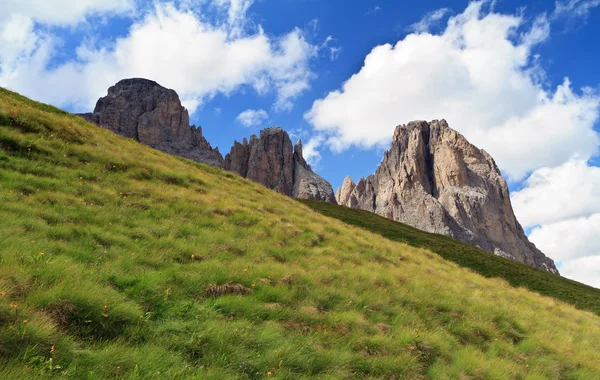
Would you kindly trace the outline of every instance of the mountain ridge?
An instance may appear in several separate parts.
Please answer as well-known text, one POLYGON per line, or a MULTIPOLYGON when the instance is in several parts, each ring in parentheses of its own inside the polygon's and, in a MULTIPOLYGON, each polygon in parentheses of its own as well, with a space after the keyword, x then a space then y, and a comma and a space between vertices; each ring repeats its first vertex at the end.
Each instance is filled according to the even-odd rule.
POLYGON ((122 80, 109 88, 106 96, 99 99, 92 113, 76 114, 87 120, 123 136, 128 137, 166 153, 184 157, 195 161, 230 170, 286 195, 304 199, 314 199, 329 202, 336 202, 331 184, 313 172, 302 156, 301 144, 293 148, 288 133, 278 127, 267 128, 262 130, 259 138, 253 135, 248 146, 235 141, 225 160, 217 148, 213 149, 210 144, 203 136, 201 127, 189 126, 189 115, 175 91, 164 87, 154 81, 141 78, 131 78, 122 80), (241 159, 245 162, 231 162, 241 159))

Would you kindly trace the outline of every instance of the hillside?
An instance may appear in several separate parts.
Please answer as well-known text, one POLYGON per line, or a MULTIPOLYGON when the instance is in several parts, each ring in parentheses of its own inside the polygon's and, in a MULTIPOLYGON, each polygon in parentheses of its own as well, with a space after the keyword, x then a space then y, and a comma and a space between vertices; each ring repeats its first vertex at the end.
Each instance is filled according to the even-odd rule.
POLYGON ((519 287, 525 287, 538 293, 556 298, 571 304, 581 309, 591 311, 600 316, 600 290, 539 269, 488 253, 476 247, 442 235, 425 232, 402 223, 391 220, 366 211, 308 200, 299 200, 319 213, 372 232, 391 240, 398 241, 412 246, 429 250, 448 260, 470 269, 486 277, 496 277, 504 279, 514 286, 519 287))
POLYGON ((0 89, 0 379, 67 377, 82 379, 286 378, 597 379, 600 373, 600 316, 494 278, 486 278, 432 253, 313 212, 309 207, 231 173, 162 153, 93 125, 80 118, 0 89))

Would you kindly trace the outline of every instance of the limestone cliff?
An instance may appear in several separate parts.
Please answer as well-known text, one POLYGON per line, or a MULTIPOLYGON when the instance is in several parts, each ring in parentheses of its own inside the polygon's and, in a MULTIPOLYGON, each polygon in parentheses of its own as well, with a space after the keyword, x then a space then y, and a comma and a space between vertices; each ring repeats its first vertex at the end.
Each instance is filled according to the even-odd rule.
POLYGON ((293 147, 289 134, 279 127, 275 127, 262 130, 259 137, 253 135, 250 140, 244 139, 242 143, 235 142, 230 153, 225 156, 224 168, 286 195, 303 199, 311 199, 328 202, 335 203, 335 198, 331 185, 325 180, 313 172, 303 157, 301 141, 293 147))
POLYGON ((445 120, 428 122, 418 121, 399 126, 395 130, 390 150, 385 152, 383 159, 375 174, 360 180, 355 185, 348 176, 335 195, 339 204, 370 211, 429 232, 444 234, 477 246, 486 251, 558 274, 554 262, 535 247, 527 238, 513 211, 507 185, 491 156, 468 142, 462 135, 449 127, 445 120))
POLYGON ((83 117, 103 127, 167 153, 180 156, 211 165, 222 167, 223 159, 217 148, 213 149, 203 136, 201 127, 189 126, 189 118, 188 111, 183 107, 177 94, 174 90, 166 89, 154 81, 143 79, 125 79, 110 87, 106 96, 99 99, 92 114, 79 114, 83 117))

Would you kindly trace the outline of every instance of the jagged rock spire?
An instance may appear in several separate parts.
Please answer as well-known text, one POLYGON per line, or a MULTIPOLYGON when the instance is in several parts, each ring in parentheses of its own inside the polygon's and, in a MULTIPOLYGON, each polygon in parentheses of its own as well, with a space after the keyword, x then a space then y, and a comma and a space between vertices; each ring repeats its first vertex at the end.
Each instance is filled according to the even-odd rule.
POLYGON ((325 180, 313 172, 303 157, 301 140, 293 146, 288 134, 280 127, 266 128, 260 132, 260 137, 252 136, 249 143, 240 144, 236 142, 232 148, 230 153, 225 156, 225 169, 233 171, 244 177, 252 180, 288 196, 305 199, 312 199, 335 203, 335 198, 331 185, 325 180))

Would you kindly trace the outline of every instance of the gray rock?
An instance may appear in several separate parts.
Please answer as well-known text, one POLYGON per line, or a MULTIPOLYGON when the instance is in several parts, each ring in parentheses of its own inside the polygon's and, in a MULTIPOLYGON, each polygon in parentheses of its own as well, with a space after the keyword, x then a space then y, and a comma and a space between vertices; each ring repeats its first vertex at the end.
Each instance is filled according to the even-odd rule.
POLYGON ((375 174, 359 181, 356 186, 348 176, 337 193, 338 204, 370 211, 394 220, 399 221, 429 232, 447 235, 479 247, 485 251, 558 274, 554 262, 535 247, 527 238, 513 211, 507 185, 491 156, 468 142, 463 136, 449 127, 445 120, 428 122, 418 121, 396 127, 390 149, 384 153, 384 157, 375 174))
POLYGON ((199 162, 221 167, 223 166, 223 158, 217 149, 213 149, 203 136, 201 127, 189 126, 189 118, 188 111, 183 107, 177 94, 174 90, 166 89, 155 82, 145 79, 124 79, 108 89, 107 96, 99 99, 93 113, 90 118, 88 114, 79 115, 101 126, 121 135, 134 139, 144 144, 167 153, 184 157, 199 162))
POLYGON ((313 172, 303 157, 302 150, 302 145, 300 141, 293 148, 288 133, 279 127, 275 127, 262 130, 259 137, 252 135, 249 143, 246 139, 241 143, 235 142, 230 153, 225 156, 224 168, 288 196, 303 199, 311 199, 328 202, 335 203, 335 198, 331 185, 325 180, 313 172))

